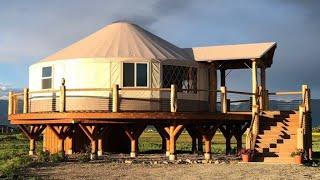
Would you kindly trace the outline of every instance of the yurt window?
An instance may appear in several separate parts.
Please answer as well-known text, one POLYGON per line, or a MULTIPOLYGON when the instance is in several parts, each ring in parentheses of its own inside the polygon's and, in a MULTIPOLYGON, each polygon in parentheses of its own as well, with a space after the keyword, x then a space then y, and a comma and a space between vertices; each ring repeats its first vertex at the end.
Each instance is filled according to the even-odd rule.
POLYGON ((42 89, 51 89, 52 87, 52 67, 50 66, 48 67, 43 67, 42 70, 42 89))
POLYGON ((197 68, 193 67, 174 66, 172 65, 163 65, 163 78, 162 76, 163 82, 163 88, 170 88, 171 84, 173 84, 177 85, 178 89, 188 89, 183 92, 187 92, 196 93, 197 85, 197 68))
POLYGON ((126 87, 147 87, 148 85, 148 64, 146 63, 123 63, 123 86, 126 87))

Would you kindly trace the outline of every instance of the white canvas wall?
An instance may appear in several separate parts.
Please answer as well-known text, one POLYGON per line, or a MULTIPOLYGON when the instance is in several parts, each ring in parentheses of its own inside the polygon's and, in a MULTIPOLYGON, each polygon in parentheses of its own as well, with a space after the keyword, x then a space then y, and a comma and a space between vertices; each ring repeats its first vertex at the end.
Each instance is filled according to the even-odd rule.
MULTIPOLYGON (((41 90, 41 86, 42 68, 48 66, 52 66, 53 70, 53 89, 59 89, 61 83, 61 79, 65 77, 65 84, 67 89, 78 88, 111 88, 113 84, 117 84, 122 85, 122 61, 103 61, 100 59, 73 59, 71 60, 67 60, 43 62, 32 65, 29 69, 29 85, 30 91, 41 90)), ((161 88, 161 77, 162 79, 161 68, 162 64, 158 62, 149 62, 149 83, 150 88, 161 88)), ((159 98, 161 93, 154 91, 155 92, 147 91, 142 92, 137 91, 133 91, 129 92, 125 92, 121 93, 121 96, 126 97, 149 98, 159 98)), ((207 70, 207 66, 198 66, 198 89, 208 89, 207 70)), ((208 97, 206 93, 198 93, 197 94, 183 93, 179 93, 180 98, 192 100, 201 100, 206 101, 208 97)), ((87 92, 84 94, 81 92, 73 92, 72 95, 108 95, 108 93, 87 92)), ((165 98, 170 95, 167 93, 162 93, 161 97, 165 98)))

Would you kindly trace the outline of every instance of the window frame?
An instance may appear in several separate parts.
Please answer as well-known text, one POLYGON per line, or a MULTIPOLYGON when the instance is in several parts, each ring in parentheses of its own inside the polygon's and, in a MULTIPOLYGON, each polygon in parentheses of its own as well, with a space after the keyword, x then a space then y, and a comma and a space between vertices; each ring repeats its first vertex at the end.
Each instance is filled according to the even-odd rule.
POLYGON ((53 69, 54 69, 52 65, 48 65, 48 66, 45 66, 41 67, 41 89, 44 90, 53 89, 53 69), (51 68, 51 76, 45 77, 43 77, 43 70, 44 68, 48 68, 49 67, 51 68), (47 79, 51 79, 51 83, 50 88, 43 88, 43 80, 44 80, 47 79))
MULTIPOLYGON (((161 68, 162 68, 161 79, 162 82, 161 87, 164 88, 170 88, 170 86, 172 83, 171 84, 167 84, 165 81, 167 75, 165 72, 166 65, 167 66, 173 69, 173 72, 177 71, 180 72, 174 75, 175 76, 175 80, 177 79, 177 75, 180 75, 179 78, 179 84, 175 84, 178 86, 178 90, 179 92, 183 92, 191 94, 197 94, 197 91, 199 83, 199 69, 198 67, 190 66, 172 65, 170 64, 163 64, 161 68), (179 90, 182 89, 184 84, 183 85, 184 80, 188 80, 192 80, 192 82, 193 83, 189 84, 190 82, 188 81, 188 85, 195 85, 194 86, 193 88, 189 88, 189 90, 181 90, 183 91, 179 90), (189 73, 188 72, 187 71, 191 70, 192 77, 195 77, 190 79, 185 79, 185 77, 181 76, 181 75, 185 75, 189 73), (181 70, 182 69, 178 70, 180 68, 182 68, 184 72, 181 74, 181 70), (188 68, 185 72, 184 68, 188 68), (193 76, 194 75, 196 76, 193 76)), ((171 75, 170 79, 172 78, 172 74, 169 75, 171 75)))
POLYGON ((150 63, 148 62, 130 62, 124 61, 123 63, 122 61, 121 70, 121 83, 122 87, 127 88, 149 88, 150 86, 149 79, 150 81, 150 63), (134 86, 124 86, 124 64, 127 64, 125 63, 134 64, 134 86), (137 64, 143 64, 147 65, 147 85, 145 86, 137 86, 137 64))

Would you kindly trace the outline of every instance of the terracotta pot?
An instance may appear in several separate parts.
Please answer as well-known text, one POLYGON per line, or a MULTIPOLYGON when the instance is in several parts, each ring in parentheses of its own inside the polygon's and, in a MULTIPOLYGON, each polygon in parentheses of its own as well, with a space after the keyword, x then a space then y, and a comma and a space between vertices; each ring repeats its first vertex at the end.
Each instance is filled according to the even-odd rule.
POLYGON ((301 155, 297 155, 295 156, 294 157, 294 163, 296 164, 300 164, 298 165, 302 164, 303 160, 302 161, 302 156, 301 155))
POLYGON ((245 162, 250 162, 250 155, 248 154, 242 154, 242 161, 245 162))

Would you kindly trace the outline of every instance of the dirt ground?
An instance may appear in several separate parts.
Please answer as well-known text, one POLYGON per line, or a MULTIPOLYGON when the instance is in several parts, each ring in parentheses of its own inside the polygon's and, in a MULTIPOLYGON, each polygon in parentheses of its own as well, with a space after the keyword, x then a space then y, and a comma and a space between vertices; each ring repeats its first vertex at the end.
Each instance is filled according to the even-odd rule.
POLYGON ((309 167, 296 165, 274 164, 248 163, 239 163, 239 161, 234 160, 220 161, 220 163, 213 163, 217 160, 213 160, 212 164, 172 164, 162 160, 155 164, 151 161, 145 163, 137 162, 128 163, 112 161, 107 161, 93 161, 85 163, 75 162, 70 162, 60 163, 54 166, 44 167, 36 167, 28 169, 28 174, 44 179, 137 179, 185 179, 255 179, 320 179, 320 167, 309 167))

